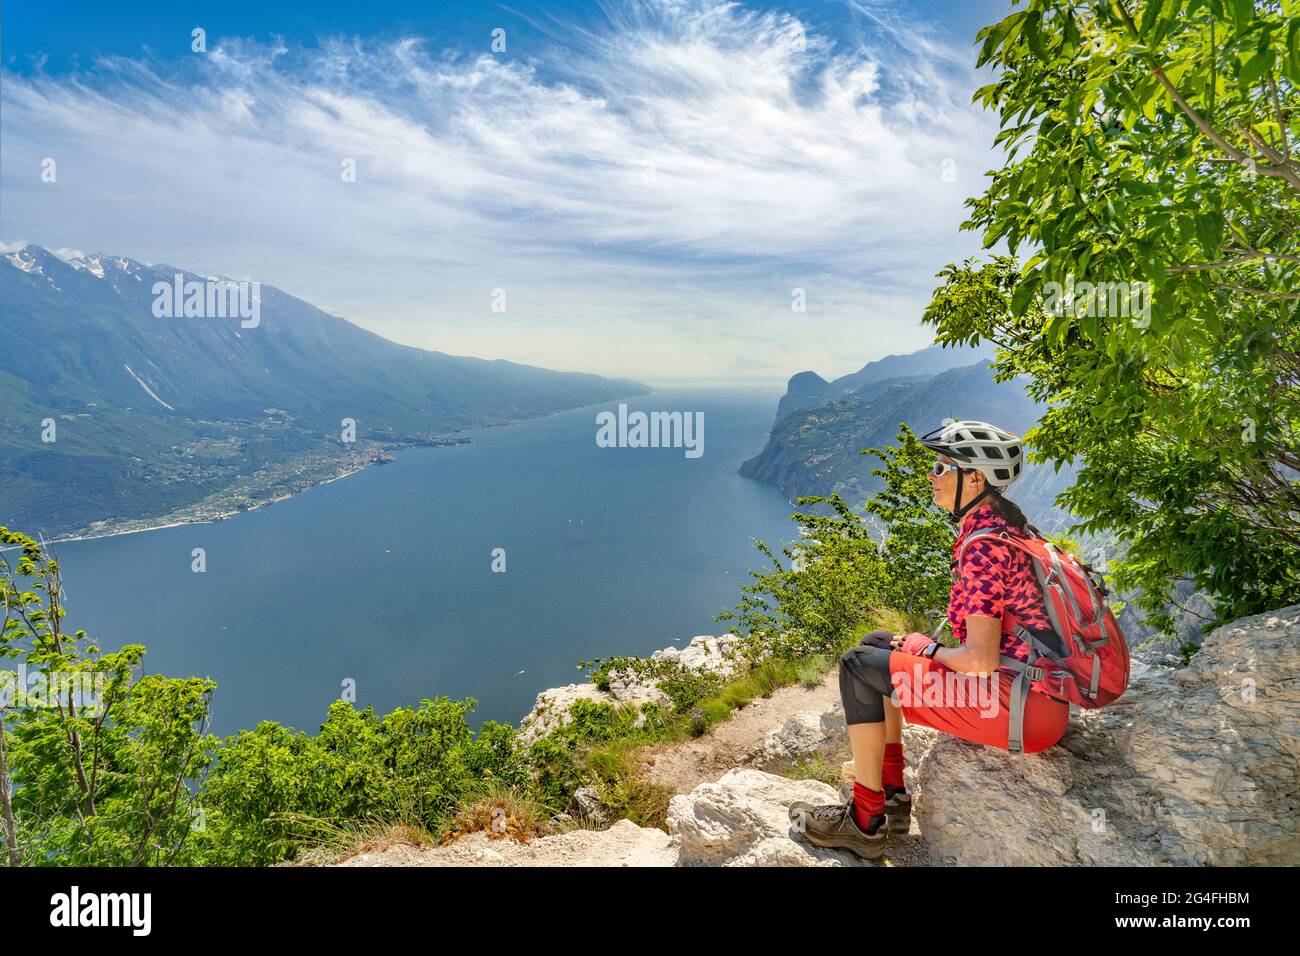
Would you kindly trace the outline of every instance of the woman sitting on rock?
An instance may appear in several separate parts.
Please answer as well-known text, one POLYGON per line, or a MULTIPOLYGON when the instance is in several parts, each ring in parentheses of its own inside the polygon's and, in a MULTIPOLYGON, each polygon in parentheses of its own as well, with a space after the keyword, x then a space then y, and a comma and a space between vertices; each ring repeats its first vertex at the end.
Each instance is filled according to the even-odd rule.
POLYGON ((904 786, 903 719, 981 744, 1033 754, 1058 742, 1068 726, 1069 704, 1034 692, 1012 698, 1012 687, 1029 656, 1029 646, 1016 635, 1016 627, 1049 634, 1051 623, 1028 555, 986 531, 967 542, 977 531, 1023 530, 1027 522, 1019 508, 1001 495, 1019 476, 1024 458, 1019 437, 979 421, 958 421, 925 435, 920 442, 939 456, 929 476, 935 502, 950 513, 959 528, 953 550, 954 576, 946 618, 961 646, 945 647, 918 632, 899 637, 884 631, 872 632, 840 658, 840 687, 856 777, 843 805, 820 806, 798 803, 789 808, 791 820, 808 841, 822 847, 849 849, 863 858, 876 859, 885 851, 888 832, 906 833, 910 826, 910 798, 904 786))

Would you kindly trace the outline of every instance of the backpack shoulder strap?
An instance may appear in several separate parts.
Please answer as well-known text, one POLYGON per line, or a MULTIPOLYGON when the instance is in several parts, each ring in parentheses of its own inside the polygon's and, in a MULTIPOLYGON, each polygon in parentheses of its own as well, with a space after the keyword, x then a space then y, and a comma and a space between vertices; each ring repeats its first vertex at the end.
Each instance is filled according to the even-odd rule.
POLYGON ((959 568, 967 548, 972 542, 981 537, 996 536, 1010 544, 1014 544, 1014 536, 1010 535, 1000 528, 983 528, 972 532, 962 543, 956 558, 956 563, 959 568))

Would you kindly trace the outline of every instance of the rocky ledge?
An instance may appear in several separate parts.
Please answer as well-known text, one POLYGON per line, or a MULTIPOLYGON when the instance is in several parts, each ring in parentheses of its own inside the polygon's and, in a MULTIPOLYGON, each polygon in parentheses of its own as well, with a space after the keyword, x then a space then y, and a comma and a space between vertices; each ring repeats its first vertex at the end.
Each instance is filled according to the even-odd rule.
POLYGON ((934 862, 991 865, 1255 865, 1300 864, 1300 829, 1296 814, 1300 791, 1300 609, 1300 605, 1236 621, 1212 631, 1186 669, 1137 664, 1128 693, 1116 703, 1099 711, 1075 710, 1061 745, 1022 759, 943 736, 931 745, 914 773, 914 811, 934 862))
MULTIPOLYGON (((1075 710, 1062 743, 1039 754, 1018 757, 912 726, 904 728, 908 786, 914 800, 912 835, 898 839, 897 861, 939 865, 1294 865, 1300 863, 1300 650, 1299 605, 1233 622, 1212 632, 1186 669, 1135 661, 1131 688, 1118 703, 1099 711, 1075 710)), ((818 781, 796 780, 746 767, 672 798, 665 831, 640 828, 625 819, 604 830, 577 830, 520 845, 475 835, 444 849, 405 848, 350 861, 350 865, 534 865, 554 862, 569 865, 863 866, 849 853, 816 849, 795 834, 785 811, 795 801, 838 802, 836 790, 818 781)), ((796 713, 758 747, 771 760, 835 753, 844 740, 842 714, 836 708, 796 713)), ((699 662, 714 660, 714 638, 696 638, 680 657, 699 662)), ((563 720, 554 708, 573 695, 543 696, 548 704, 532 722, 563 720)), ((618 692, 633 700, 645 690, 621 688, 618 692)))
MULTIPOLYGON (((534 707, 519 723, 519 739, 525 746, 568 723, 570 707, 579 699, 639 706, 649 703, 667 704, 670 698, 651 681, 643 681, 623 673, 610 679, 608 692, 602 691, 593 683, 576 683, 546 690, 538 694, 534 707)), ((726 675, 735 667, 732 657, 739 638, 732 633, 719 636, 703 635, 694 637, 685 648, 670 647, 653 652, 650 659, 673 661, 686 668, 726 675)))

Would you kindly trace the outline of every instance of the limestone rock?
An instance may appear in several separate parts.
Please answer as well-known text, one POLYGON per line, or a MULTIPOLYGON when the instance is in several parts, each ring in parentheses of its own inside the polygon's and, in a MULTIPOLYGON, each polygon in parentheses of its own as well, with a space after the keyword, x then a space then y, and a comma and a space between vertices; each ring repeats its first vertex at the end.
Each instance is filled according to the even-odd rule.
POLYGON ((608 701, 609 695, 599 690, 594 683, 581 683, 548 689, 538 694, 534 707, 521 721, 519 727, 519 739, 526 747, 541 737, 556 730, 568 721, 570 707, 580 698, 599 702, 608 701))
POLYGON ((700 784, 689 794, 676 796, 670 801, 667 827, 679 846, 679 866, 847 866, 870 865, 848 852, 817 848, 800 839, 788 817, 788 806, 800 800, 815 804, 840 803, 836 790, 821 782, 809 780, 796 781, 755 770, 731 770, 715 783, 700 784))
POLYGON ((629 679, 612 679, 609 692, 600 691, 594 683, 572 684, 546 690, 538 694, 534 708, 521 721, 519 727, 519 740, 526 746, 566 724, 570 717, 569 710, 578 699, 585 699, 598 703, 629 704, 639 708, 645 703, 668 704, 669 697, 652 684, 639 683, 629 679))
POLYGON ((628 820, 620 820, 606 830, 574 830, 521 844, 509 839, 494 839, 482 833, 468 835, 444 847, 417 847, 400 843, 380 851, 361 852, 338 864, 344 866, 455 866, 486 867, 493 866, 550 867, 563 866, 612 867, 675 866, 678 852, 669 836, 661 830, 640 827, 628 820))
POLYGON ((654 652, 650 659, 675 661, 683 666, 694 670, 707 671, 727 676, 735 669, 732 655, 740 640, 735 634, 725 634, 717 637, 707 635, 695 636, 686 647, 681 649, 670 647, 654 652))
POLYGON ((837 703, 825 711, 807 710, 796 712, 780 727, 770 732, 763 741, 754 761, 762 766, 786 763, 818 754, 824 757, 842 750, 846 741, 846 730, 842 706, 837 703))
POLYGON ((1240 620, 1211 632, 1187 669, 1160 675, 1148 682, 1149 691, 1131 702, 1131 721, 1115 729, 1117 743, 1126 762, 1163 792, 1161 843, 1173 860, 1217 865, 1300 864, 1300 829, 1296 812, 1300 802, 1300 607, 1296 606, 1240 620))
POLYGON ((572 799, 573 808, 579 818, 600 825, 608 822, 609 814, 609 808, 605 805, 596 791, 589 787, 580 787, 574 793, 572 799))
MULTIPOLYGON (((981 865, 1089 864, 1271 865, 1300 863, 1300 659, 1300 605, 1222 626, 1207 637, 1189 667, 1179 670, 1155 666, 1136 670, 1128 692, 1119 702, 1098 711, 1075 710, 1060 746, 1020 758, 944 736, 931 745, 909 782, 915 815, 934 862, 981 865)), ((908 746, 909 772, 918 758, 908 746)))
MULTIPOLYGON (((593 683, 577 683, 549 689, 538 694, 534 707, 519 723, 519 739, 526 747, 569 721, 569 710, 579 698, 599 703, 628 704, 640 709, 645 704, 670 705, 670 698, 651 681, 644 681, 626 673, 617 673, 610 676, 608 692, 602 691, 593 683)), ((728 676, 735 668, 731 656, 739 641, 737 635, 725 634, 719 637, 704 635, 694 637, 685 649, 670 647, 652 653, 651 659, 677 661, 684 667, 728 676)))

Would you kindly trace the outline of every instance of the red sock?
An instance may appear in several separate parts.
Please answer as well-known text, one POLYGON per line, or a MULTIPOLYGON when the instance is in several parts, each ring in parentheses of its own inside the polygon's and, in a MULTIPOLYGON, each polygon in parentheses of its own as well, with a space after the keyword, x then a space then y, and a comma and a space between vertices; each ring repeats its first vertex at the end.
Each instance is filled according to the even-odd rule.
POLYGON ((882 773, 883 785, 898 788, 904 788, 904 760, 903 747, 901 743, 886 743, 884 757, 882 773))
POLYGON ((855 819, 860 828, 866 831, 870 830, 872 816, 883 815, 884 799, 883 790, 870 790, 855 780, 853 787, 853 806, 855 819))

